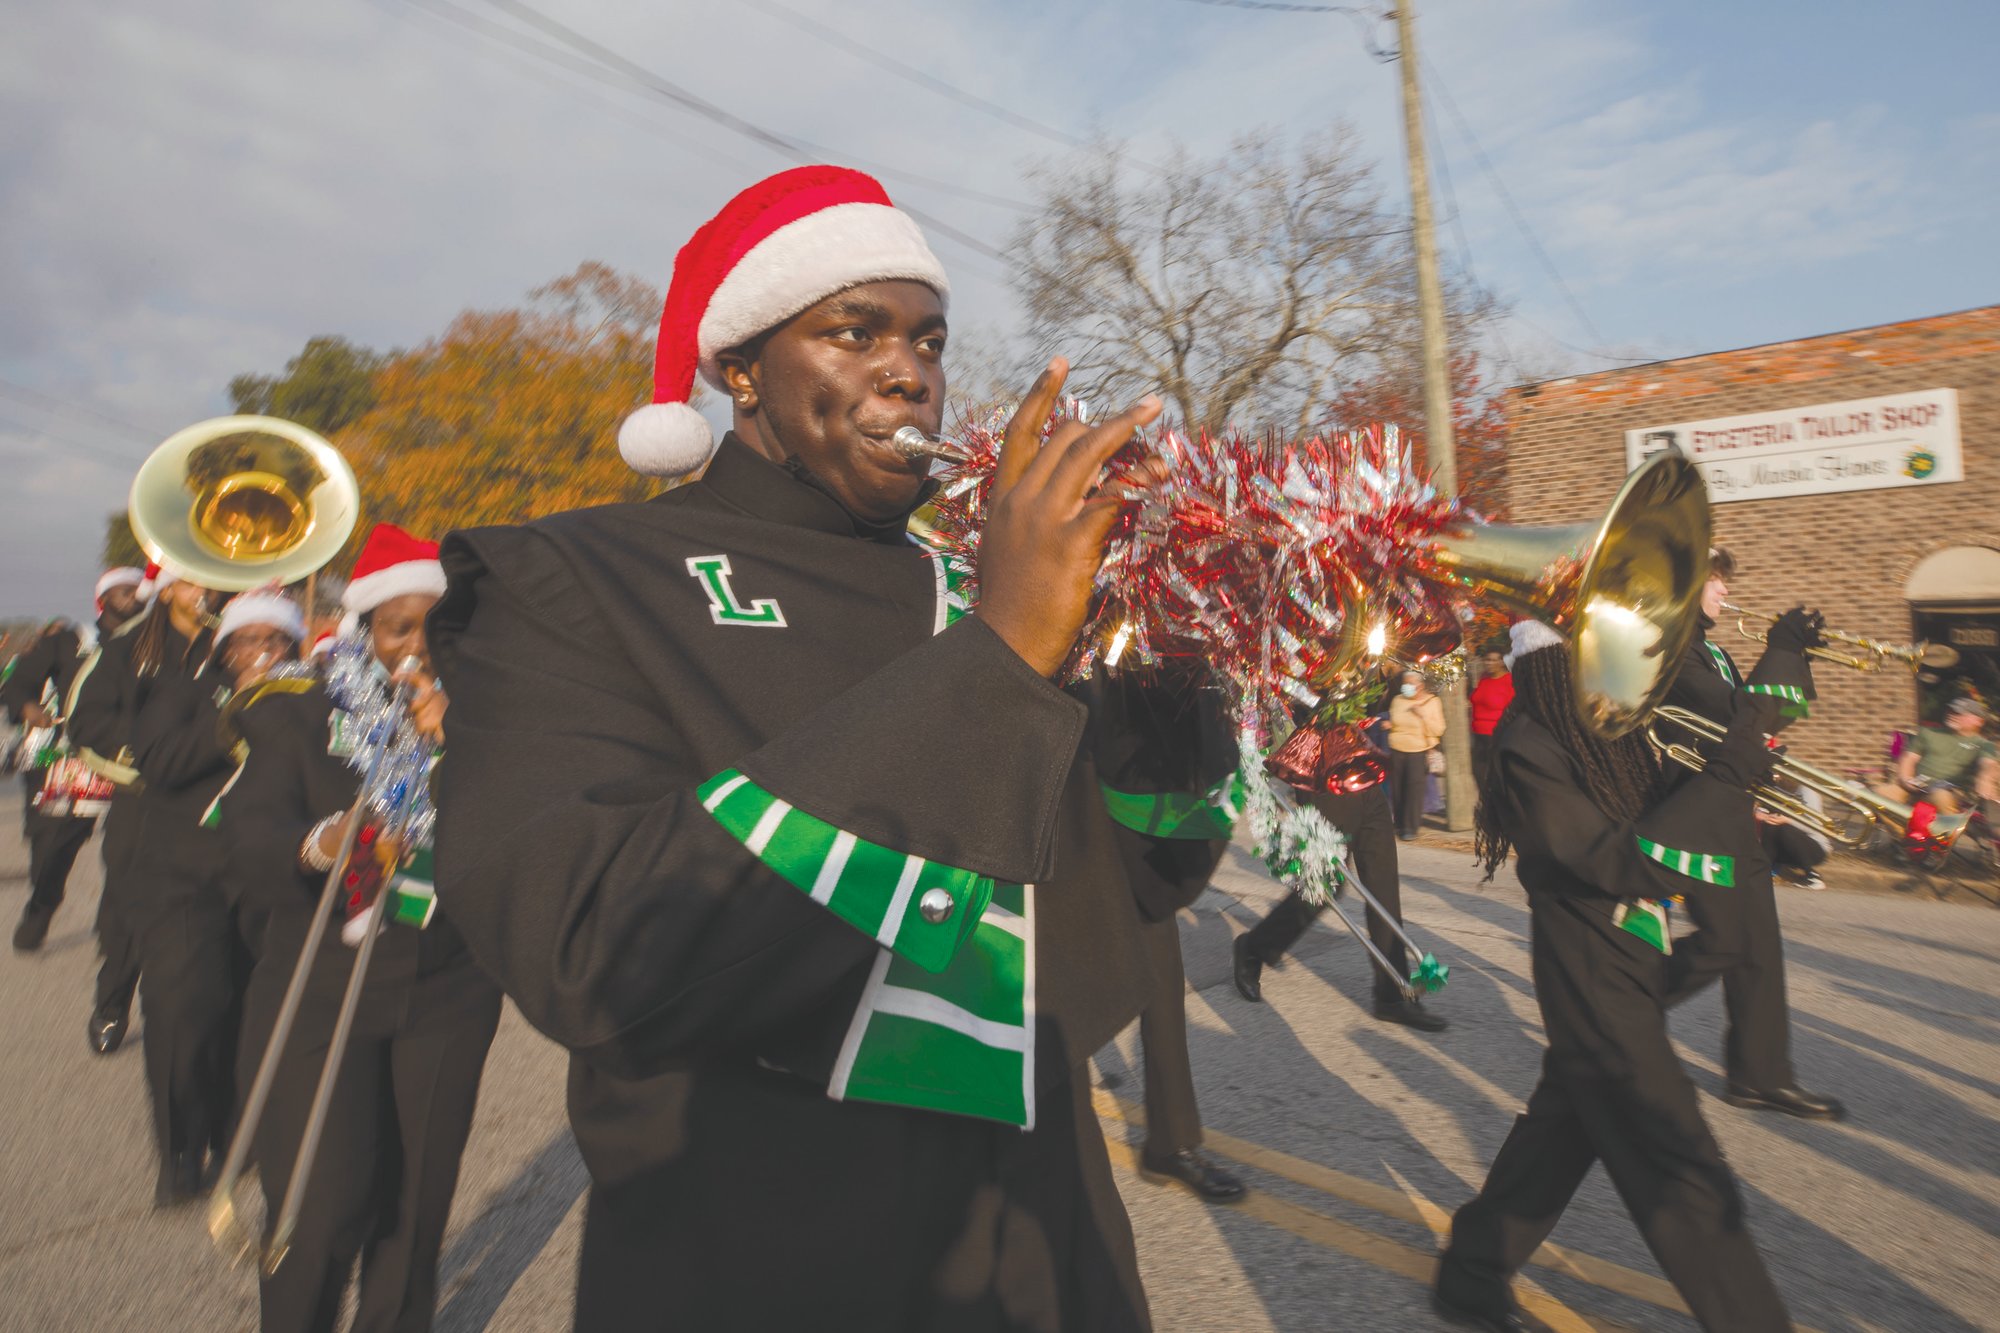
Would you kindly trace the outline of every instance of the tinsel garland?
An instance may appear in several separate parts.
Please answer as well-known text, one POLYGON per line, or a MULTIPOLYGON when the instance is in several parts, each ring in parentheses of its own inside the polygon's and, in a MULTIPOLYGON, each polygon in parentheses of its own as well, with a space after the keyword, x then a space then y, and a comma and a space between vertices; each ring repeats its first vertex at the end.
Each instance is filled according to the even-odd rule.
MULTIPOLYGON (((1194 657, 1210 666, 1228 694, 1239 725, 1245 818, 1256 853, 1274 876, 1312 902, 1327 902, 1339 887, 1347 840, 1323 816, 1265 775, 1264 761, 1297 712, 1314 722, 1354 722, 1381 691, 1375 668, 1393 642, 1412 645, 1404 659, 1442 675, 1456 662, 1457 618, 1447 596, 1420 576, 1410 553, 1470 517, 1457 501, 1442 497, 1414 464, 1410 447, 1391 426, 1296 440, 1156 428, 1131 442, 1113 458, 1099 491, 1127 498, 1096 576, 1091 611, 1062 679, 1086 678, 1096 670, 1194 657)), ((945 467, 925 524, 929 541, 974 576, 964 595, 976 602, 978 555, 1006 420, 998 413, 963 425, 953 437, 971 459, 945 467)))
POLYGON ((348 716, 343 726, 353 740, 345 761, 368 785, 365 793, 370 810, 399 836, 405 849, 429 845, 435 823, 428 776, 436 754, 432 743, 419 734, 406 706, 397 704, 394 688, 364 634, 336 636, 325 651, 320 677, 335 706, 348 716))

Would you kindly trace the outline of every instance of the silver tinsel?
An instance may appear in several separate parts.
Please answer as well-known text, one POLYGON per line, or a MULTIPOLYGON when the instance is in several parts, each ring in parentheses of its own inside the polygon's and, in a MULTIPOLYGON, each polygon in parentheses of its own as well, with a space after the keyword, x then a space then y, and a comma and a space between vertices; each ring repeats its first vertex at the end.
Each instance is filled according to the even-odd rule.
POLYGON ((1243 814, 1251 833, 1254 851, 1276 880, 1297 891, 1309 903, 1319 905, 1332 901, 1342 882, 1341 868, 1348 847, 1345 836, 1315 809, 1296 800, 1290 788, 1270 778, 1264 771, 1264 750, 1248 727, 1239 732, 1240 771, 1243 787, 1243 814))
POLYGON ((374 778, 366 792, 369 807, 389 830, 400 836, 405 847, 426 846, 430 842, 436 817, 429 789, 429 773, 436 756, 432 743, 418 733, 406 707, 397 705, 388 672, 379 664, 365 635, 336 637, 326 652, 320 676, 336 708, 346 713, 353 743, 346 761, 365 782, 373 768, 374 778))

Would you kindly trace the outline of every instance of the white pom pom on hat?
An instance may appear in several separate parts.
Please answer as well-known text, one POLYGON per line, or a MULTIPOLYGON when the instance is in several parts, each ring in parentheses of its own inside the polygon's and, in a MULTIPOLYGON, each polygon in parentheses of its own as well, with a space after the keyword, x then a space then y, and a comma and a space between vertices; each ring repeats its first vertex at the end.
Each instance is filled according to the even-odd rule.
POLYGON ((1510 672, 1518 659, 1536 651, 1552 647, 1565 647, 1567 642, 1559 633, 1542 621, 1531 619, 1515 622, 1510 631, 1511 652, 1504 658, 1504 665, 1510 672))
POLYGON ((617 435, 622 458, 637 471, 661 477, 685 476, 704 465, 716 447, 710 424, 689 403, 697 373, 716 388, 723 388, 717 356, 778 325, 830 295, 867 282, 903 279, 926 283, 948 304, 949 287, 945 272, 913 220, 893 206, 880 183, 861 171, 815 164, 778 173, 742 191, 693 235, 677 256, 657 337, 653 402, 628 416, 617 435))

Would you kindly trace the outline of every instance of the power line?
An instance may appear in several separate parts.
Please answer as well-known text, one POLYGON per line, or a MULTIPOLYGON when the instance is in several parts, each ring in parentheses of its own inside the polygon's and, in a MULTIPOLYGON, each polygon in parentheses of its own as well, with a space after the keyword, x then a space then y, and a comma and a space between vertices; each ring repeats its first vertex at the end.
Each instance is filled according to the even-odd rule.
POLYGON ((1005 106, 960 88, 927 72, 851 39, 844 34, 773 0, 739 0, 745 4, 833 45, 866 62, 887 70, 934 93, 986 114, 1031 134, 1070 148, 1088 148, 1089 141, 1016 112, 1005 106))
POLYGON ((132 433, 138 437, 156 440, 165 437, 153 430, 105 412, 90 405, 54 396, 43 391, 5 378, 0 378, 0 395, 52 411, 70 411, 89 416, 132 433))
POLYGON ((126 456, 113 449, 48 430, 45 426, 22 426, 13 427, 25 436, 33 437, 30 441, 30 448, 37 444, 54 443, 90 454, 105 462, 121 467, 135 470, 143 460, 126 456))
MULTIPOLYGON (((487 4, 535 28, 680 107, 762 145, 801 165, 818 160, 805 143, 747 120, 667 80, 519 0, 486 0, 487 4)), ((932 230, 975 252, 1004 264, 1008 260, 1004 251, 932 215, 905 206, 905 210, 932 230)))

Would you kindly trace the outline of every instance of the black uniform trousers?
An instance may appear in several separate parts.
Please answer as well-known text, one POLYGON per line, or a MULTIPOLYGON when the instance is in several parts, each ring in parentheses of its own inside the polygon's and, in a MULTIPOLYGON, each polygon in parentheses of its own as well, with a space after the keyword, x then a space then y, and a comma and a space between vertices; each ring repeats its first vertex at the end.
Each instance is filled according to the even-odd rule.
POLYGON ((36 815, 31 818, 29 833, 30 855, 30 905, 52 914, 65 899, 67 880, 79 855, 95 830, 95 819, 36 815))
MULTIPOLYGON (((1312 793, 1306 800, 1348 838, 1357 875, 1385 910, 1401 921, 1399 867, 1394 820, 1385 783, 1354 793, 1312 793)), ((1248 933, 1249 950, 1267 965, 1275 965, 1324 910, 1293 892, 1248 933)), ((1404 977, 1410 971, 1405 945, 1387 921, 1371 908, 1366 912, 1369 937, 1404 977)), ((1384 1003, 1402 998, 1397 984, 1374 966, 1374 998, 1384 1003)))
POLYGON ((1547 1237, 1593 1163, 1600 1160, 1657 1260, 1704 1329, 1743 1333, 1790 1329, 1790 1319, 1749 1234, 1737 1185, 1699 1111, 1697 1091, 1671 1047, 1666 1021, 1667 957, 1611 922, 1611 901, 1531 892, 1533 975, 1549 1043, 1540 1082, 1497 1155, 1481 1193, 1457 1212, 1439 1275, 1439 1291, 1461 1306, 1495 1313, 1508 1307, 1508 1282, 1547 1237))
POLYGON ((1776 867, 1786 867, 1804 871, 1812 870, 1824 862, 1828 854, 1826 849, 1803 829, 1791 824, 1759 824, 1759 831, 1767 859, 1776 867))
POLYGON ((1140 1017, 1140 1038, 1143 1050, 1146 1127, 1145 1156, 1163 1160, 1181 1151, 1201 1146, 1202 1121, 1196 1097, 1187 1042, 1186 981, 1177 918, 1170 916, 1163 920, 1145 922, 1142 931, 1148 969, 1148 998, 1140 1017))
POLYGON ((1735 941, 1736 964, 1723 974, 1724 1002, 1728 1020, 1724 1058, 1727 1079, 1733 1084, 1752 1090, 1767 1090, 1792 1086, 1796 1081, 1790 1054, 1790 1023, 1781 929, 1771 871, 1767 864, 1752 874, 1739 876, 1732 905, 1740 929, 1735 941))
POLYGON ((1426 751, 1409 752, 1390 750, 1388 754, 1389 787, 1393 806, 1395 828, 1404 837, 1413 837, 1420 831, 1424 816, 1429 773, 1426 751))
MULTIPOLYGON (((366 995, 336 1081, 326 1130, 309 1180, 298 1230, 279 1270, 259 1283, 262 1333, 329 1333, 336 1327, 343 1294, 357 1259, 362 1267, 353 1333, 426 1333, 434 1320, 439 1257, 484 1067, 501 1011, 501 994, 464 956, 397 996, 366 995)), ((296 1164, 300 1141, 327 1054, 344 979, 351 950, 327 949, 285 1050, 255 1142, 268 1218, 276 1218, 296 1164)), ((245 1035, 244 1069, 260 1057, 297 954, 283 950, 261 963, 254 978, 245 1035)))
POLYGON ((140 995, 144 1054, 155 1119, 156 1141, 164 1166, 177 1154, 221 1153, 233 1129, 235 1057, 247 963, 231 912, 217 884, 205 883, 196 886, 178 885, 168 901, 149 913, 138 938, 138 962, 146 981, 140 995))
POLYGON ((703 1066, 691 1076, 667 1075, 684 1101, 667 1145, 635 1103, 633 1130, 645 1128, 654 1154, 669 1146, 670 1161, 619 1177, 597 1176, 588 1201, 579 1273, 575 1333, 649 1333, 656 1330, 756 1333, 785 1329, 867 1330, 871 1333, 1140 1333, 1151 1328, 1131 1233, 1081 1068, 1038 1092, 1035 1129, 869 1103, 828 1101, 825 1087, 745 1061, 703 1066), (879 1268, 855 1262, 857 1253, 879 1253, 879 1268))
POLYGON ((104 821, 104 837, 100 848, 105 871, 95 923, 100 960, 95 986, 93 1015, 102 1018, 121 1017, 129 1012, 140 975, 140 935, 132 918, 135 871, 131 864, 132 843, 139 817, 135 795, 123 794, 114 797, 104 821))

